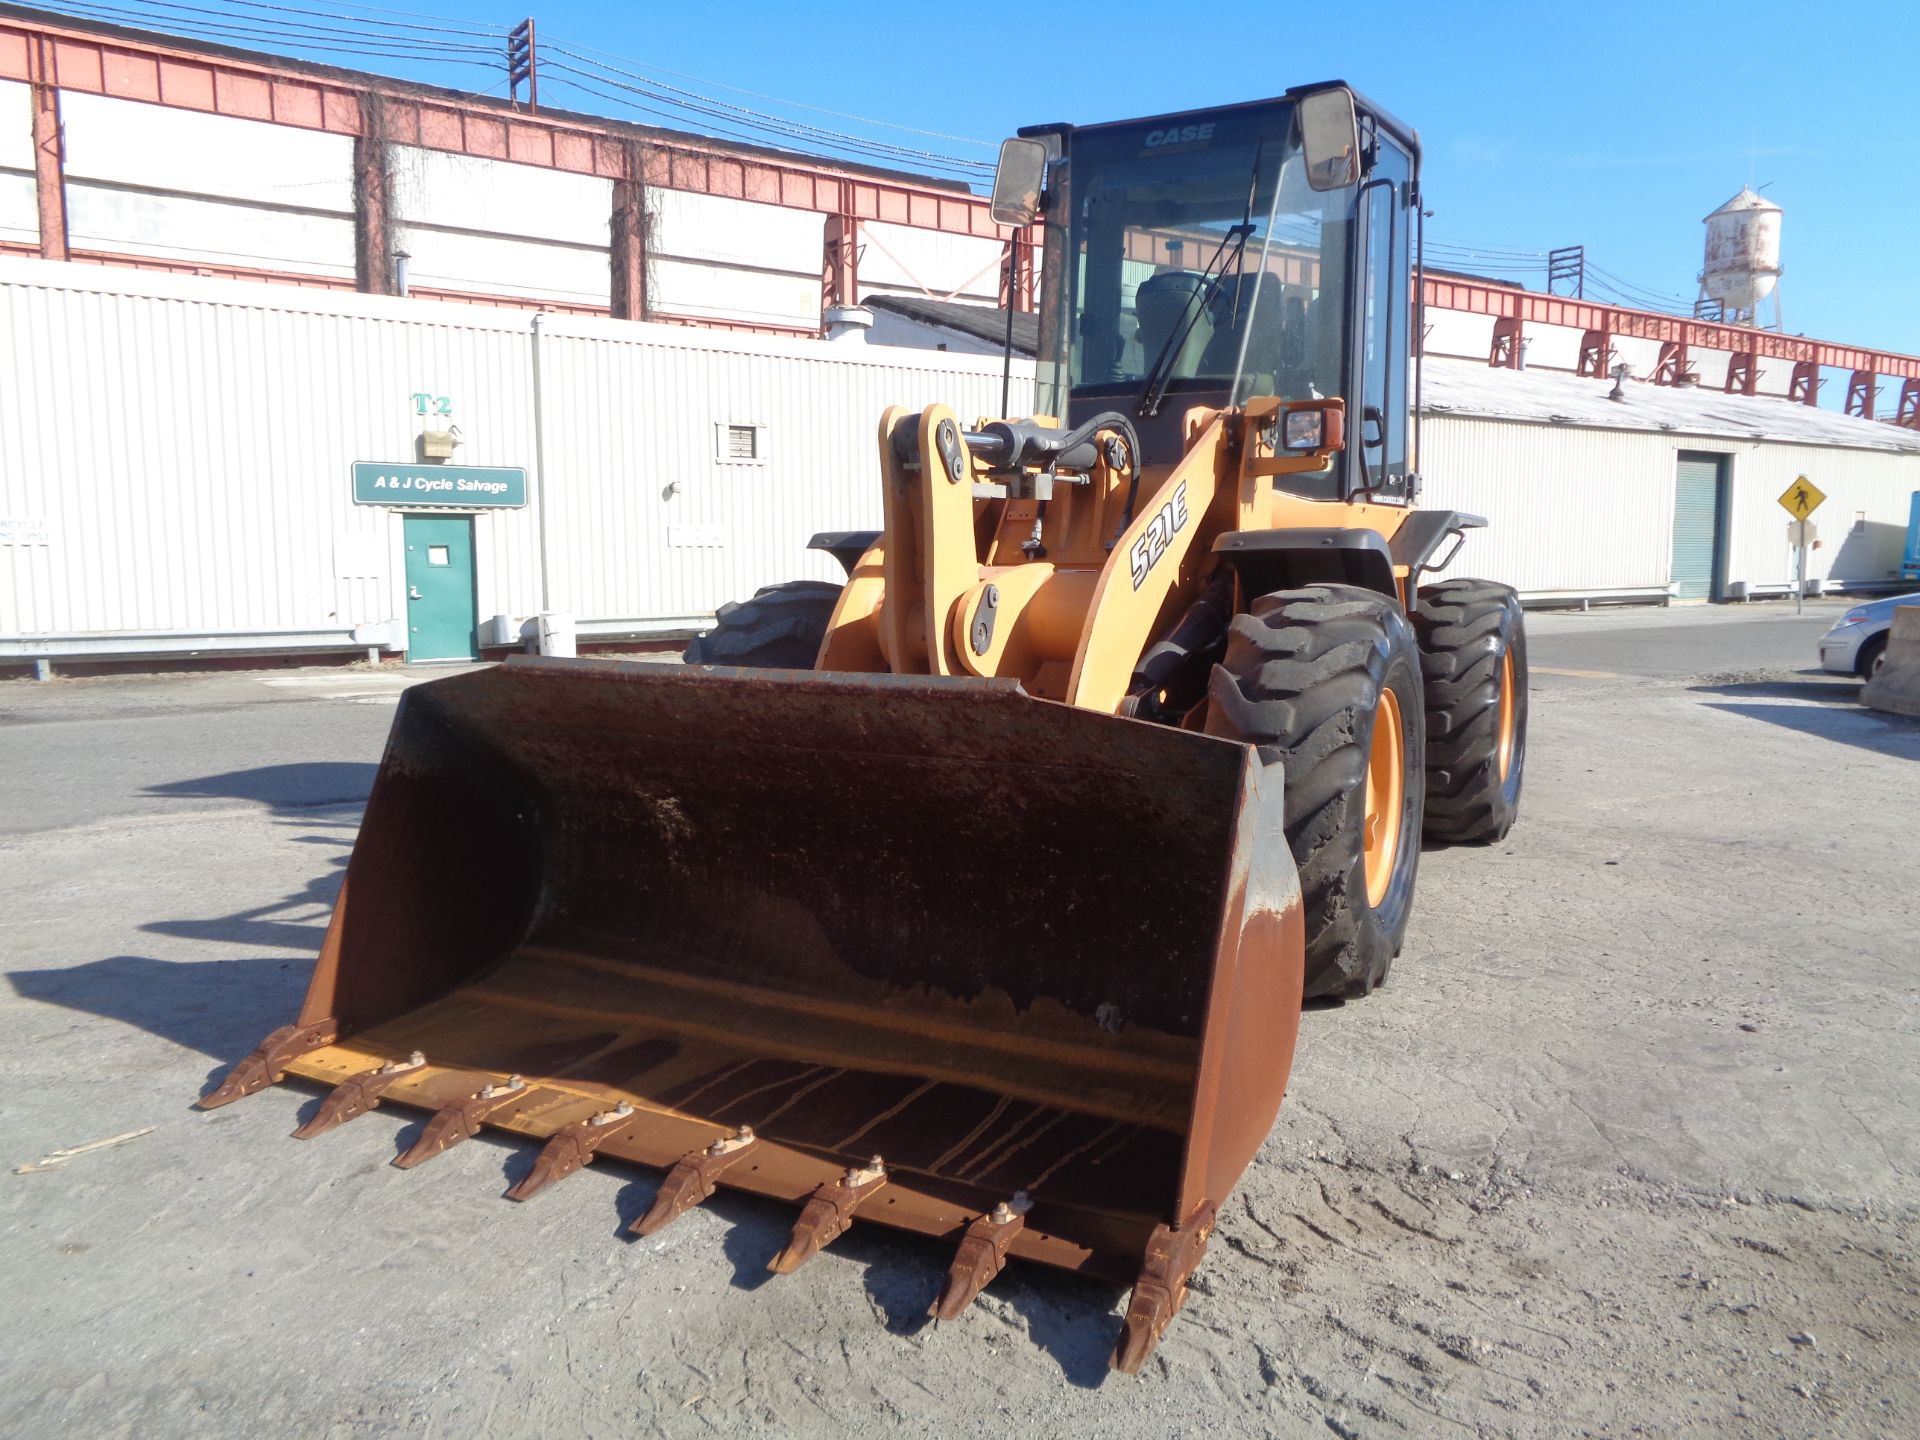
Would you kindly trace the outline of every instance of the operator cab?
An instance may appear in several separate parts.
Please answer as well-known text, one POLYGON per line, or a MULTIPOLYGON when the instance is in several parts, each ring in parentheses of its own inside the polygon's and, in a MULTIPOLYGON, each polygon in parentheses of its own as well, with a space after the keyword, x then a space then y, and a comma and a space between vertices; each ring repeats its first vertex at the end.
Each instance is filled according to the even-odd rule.
POLYGON ((1069 428, 1104 410, 1134 417, 1149 467, 1171 465, 1184 450, 1183 413, 1192 406, 1237 407, 1258 396, 1346 401, 1348 443, 1319 474, 1288 478, 1288 488, 1320 498, 1410 499, 1410 348, 1415 290, 1419 146, 1414 134, 1340 84, 1300 88, 1274 100, 1103 125, 1030 127, 1020 133, 1047 149, 1038 211, 1046 229, 1036 412, 1063 417, 1069 428))

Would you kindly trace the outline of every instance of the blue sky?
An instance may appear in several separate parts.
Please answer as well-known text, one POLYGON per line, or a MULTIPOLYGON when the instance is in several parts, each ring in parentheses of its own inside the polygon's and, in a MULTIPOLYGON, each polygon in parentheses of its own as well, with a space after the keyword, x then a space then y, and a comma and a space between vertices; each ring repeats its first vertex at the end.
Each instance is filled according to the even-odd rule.
MULTIPOLYGON (((1343 77, 1420 130, 1426 143, 1429 240, 1520 253, 1585 243, 1591 262, 1641 290, 1691 302, 1703 239, 1702 217, 1750 181, 1784 208, 1782 293, 1787 329, 1832 340, 1920 353, 1920 204, 1910 182, 1920 162, 1912 105, 1920 80, 1920 5, 1751 0, 1742 3, 1402 4, 1247 7, 1075 0, 935 6, 716 4, 671 6, 543 0, 534 11, 542 40, 727 103, 900 146, 986 160, 999 137, 1035 120, 1092 121, 1255 98, 1307 81, 1343 77), (854 122, 855 114, 912 128, 892 131, 854 122)), ((375 59, 312 51, 314 58, 485 90, 491 36, 528 12, 483 0, 437 35, 429 16, 458 14, 450 0, 392 0, 392 8, 282 0, 340 17, 313 25, 388 27, 363 33, 475 46, 449 67, 418 53, 375 59)), ((300 54, 286 11, 238 0, 191 0, 202 9, 120 0, 167 29, 220 9, 273 27, 232 42, 300 54)), ((546 103, 616 115, 632 94, 550 68, 542 85, 546 103)), ((51 0, 60 7, 129 20, 87 0, 51 0)), ((1543 275, 1511 271, 1538 287, 1543 275)))

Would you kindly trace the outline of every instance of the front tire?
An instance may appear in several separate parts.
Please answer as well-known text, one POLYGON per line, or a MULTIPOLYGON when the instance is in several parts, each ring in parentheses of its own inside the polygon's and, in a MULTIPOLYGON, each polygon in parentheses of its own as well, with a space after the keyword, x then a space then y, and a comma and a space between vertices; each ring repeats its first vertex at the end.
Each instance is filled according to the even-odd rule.
POLYGON ((1462 578, 1422 588, 1414 621, 1421 645, 1427 726, 1425 835, 1433 842, 1484 845, 1505 838, 1517 816, 1526 752, 1528 672, 1523 614, 1517 593, 1505 584, 1462 578))
POLYGON ((1888 642, 1886 633, 1872 637, 1862 644, 1856 656, 1855 669, 1859 679, 1871 680, 1884 662, 1888 642))
POLYGON ((1401 948, 1411 908, 1420 849, 1425 726, 1417 641, 1396 601, 1358 586, 1326 585, 1276 592, 1258 599, 1231 623, 1225 657, 1211 672, 1206 732, 1254 744, 1265 761, 1284 765, 1285 829, 1301 882, 1306 932, 1305 998, 1365 996, 1381 983, 1401 948))
POLYGON ((714 627, 688 644, 683 657, 686 663, 763 668, 813 669, 843 586, 826 582, 795 581, 762 588, 747 602, 731 602, 718 608, 714 627))

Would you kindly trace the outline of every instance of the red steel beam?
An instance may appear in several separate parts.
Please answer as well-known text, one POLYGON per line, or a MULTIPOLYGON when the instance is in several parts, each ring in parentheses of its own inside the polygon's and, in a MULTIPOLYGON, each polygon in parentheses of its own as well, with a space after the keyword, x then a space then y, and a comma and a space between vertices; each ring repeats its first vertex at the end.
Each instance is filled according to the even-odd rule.
POLYGON ((1871 350, 1777 332, 1623 308, 1496 285, 1428 275, 1425 279, 1425 301, 1429 307, 1604 333, 1614 337, 1631 336, 1675 344, 1688 350, 1708 349, 1802 362, 1899 378, 1920 378, 1920 357, 1871 350))
MULTIPOLYGON (((760 156, 688 139, 663 140, 648 134, 637 148, 635 127, 519 112, 432 95, 369 76, 367 84, 176 46, 8 17, 0 19, 0 78, 361 138, 367 134, 366 93, 381 97, 385 137, 394 142, 685 191, 1002 241, 1011 233, 991 220, 986 202, 968 193, 760 156), (631 174, 636 149, 643 175, 631 174)), ((1426 304, 1501 318, 1815 364, 1906 380, 1920 379, 1920 358, 1452 278, 1427 276, 1426 304)))
MULTIPOLYGON (((363 83, 184 48, 8 17, 0 19, 0 78, 35 81, 40 67, 29 62, 41 46, 47 54, 46 79, 57 88, 357 137, 366 134, 361 96, 370 92, 384 99, 386 139, 399 143, 619 180, 637 178, 629 173, 629 141, 641 133, 635 127, 519 112, 432 95, 369 75, 363 83)), ((641 135, 647 185, 1004 241, 1009 231, 991 220, 985 201, 966 192, 763 156, 687 139, 641 135)))
POLYGON ((34 162, 39 255, 45 259, 64 260, 70 258, 64 172, 64 141, 60 118, 59 92, 51 77, 51 46, 41 41, 28 43, 20 55, 22 78, 28 82, 34 162))

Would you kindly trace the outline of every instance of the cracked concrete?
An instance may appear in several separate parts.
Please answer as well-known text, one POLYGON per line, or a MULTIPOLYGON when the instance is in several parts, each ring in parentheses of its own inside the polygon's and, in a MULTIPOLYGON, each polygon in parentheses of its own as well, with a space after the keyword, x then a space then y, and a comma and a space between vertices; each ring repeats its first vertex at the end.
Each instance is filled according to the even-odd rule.
POLYGON ((855 1438, 900 1432, 1148 1435, 1903 1436, 1920 1433, 1920 1124, 1920 892, 1912 882, 1912 817, 1920 811, 1920 725, 1856 710, 1850 685, 1795 673, 1825 615, 1540 617, 1535 661, 1614 677, 1536 676, 1524 818, 1503 845, 1426 853, 1409 945, 1386 988, 1364 1003, 1309 1011, 1281 1124, 1227 1206, 1190 1300, 1138 1382, 1106 1373, 1121 1295, 1070 1276, 1013 1265, 957 1325, 925 1322, 947 1256, 921 1240, 859 1227, 790 1280, 763 1273, 792 1216, 727 1192, 652 1239, 624 1237, 658 1177, 600 1164, 523 1207, 498 1199, 526 1147, 488 1138, 410 1174, 384 1164, 416 1118, 384 1109, 308 1144, 285 1138, 316 1097, 286 1086, 204 1115, 187 1102, 297 1004, 389 712, 319 683, 255 699, 245 676, 0 690, 0 939, 0 1152, 9 1168, 60 1147, 153 1125, 153 1134, 34 1175, 0 1174, 0 1433, 167 1436, 699 1434, 745 1430, 855 1438), (1738 654, 1749 634, 1787 637, 1777 654, 1738 654))

